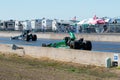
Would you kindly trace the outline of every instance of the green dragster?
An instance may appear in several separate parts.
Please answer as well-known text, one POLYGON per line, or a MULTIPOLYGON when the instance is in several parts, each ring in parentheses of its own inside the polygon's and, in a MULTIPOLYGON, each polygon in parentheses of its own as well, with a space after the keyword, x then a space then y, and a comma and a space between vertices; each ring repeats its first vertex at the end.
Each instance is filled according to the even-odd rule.
POLYGON ((69 32, 70 37, 64 37, 64 39, 62 41, 54 43, 46 44, 42 44, 43 47, 48 47, 61 48, 68 48, 75 49, 88 50, 92 50, 92 45, 91 41, 84 41, 83 38, 81 38, 78 40, 76 40, 76 38, 74 34, 75 33, 69 32))

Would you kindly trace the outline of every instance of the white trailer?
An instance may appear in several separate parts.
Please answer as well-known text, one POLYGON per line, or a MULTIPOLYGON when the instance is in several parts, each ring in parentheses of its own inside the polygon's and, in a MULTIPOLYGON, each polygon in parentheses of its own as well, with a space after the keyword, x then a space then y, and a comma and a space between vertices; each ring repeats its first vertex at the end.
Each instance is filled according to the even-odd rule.
POLYGON ((0 24, 1 29, 6 30, 14 30, 15 28, 15 21, 13 20, 9 20, 7 21, 1 21, 0 24))
POLYGON ((22 21, 17 21, 16 19, 15 24, 15 30, 23 30, 23 28, 22 21))
POLYGON ((59 26, 58 27, 58 22, 55 18, 52 22, 52 31, 57 31, 57 30, 59 26))
POLYGON ((0 29, 3 30, 5 29, 5 25, 4 22, 6 21, 1 21, 0 24, 0 29))
POLYGON ((38 31, 36 30, 41 30, 42 28, 42 19, 34 19, 36 20, 31 20, 31 27, 32 29, 38 31))
POLYGON ((19 21, 15 21, 15 30, 19 30, 19 21))
POLYGON ((43 19, 42 22, 42 29, 47 30, 52 30, 52 21, 54 20, 47 19, 43 19))
POLYGON ((23 30, 32 30, 31 23, 31 21, 27 20, 22 22, 21 23, 23 27, 23 30))

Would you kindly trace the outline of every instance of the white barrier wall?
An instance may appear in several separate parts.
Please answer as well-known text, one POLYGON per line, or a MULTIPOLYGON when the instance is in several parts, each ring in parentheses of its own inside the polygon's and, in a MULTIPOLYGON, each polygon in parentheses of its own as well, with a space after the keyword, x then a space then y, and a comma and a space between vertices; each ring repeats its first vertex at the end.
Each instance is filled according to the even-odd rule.
MULTIPOLYGON (((107 41, 116 42, 120 42, 120 36, 118 34, 114 35, 115 34, 112 35, 108 34, 110 35, 106 34, 107 35, 101 34, 95 34, 97 35, 93 34, 76 34, 77 39, 84 38, 85 40, 98 41, 107 41)), ((49 33, 36 33, 38 38, 42 38, 53 39, 62 39, 67 36, 69 36, 69 34, 63 34, 49 33)), ((6 37, 17 36, 21 34, 21 32, 0 32, 0 37, 6 37)))
MULTIPOLYGON (((12 45, 0 45, 1 49, 0 47, 0 52, 7 53, 11 53, 9 54, 16 53, 20 55, 25 55, 23 54, 31 56, 35 58, 40 58, 45 57, 56 60, 68 62, 72 62, 77 63, 90 65, 103 66, 105 67, 106 65, 105 60, 106 62, 106 58, 111 58, 111 63, 114 59, 114 53, 99 52, 85 51, 81 50, 65 49, 48 48, 44 47, 39 47, 25 46, 21 46, 25 49, 24 50, 20 49, 14 50, 12 50, 12 45)), ((120 62, 119 57, 120 59, 120 54, 116 54, 118 55, 118 66, 120 66, 120 62)))

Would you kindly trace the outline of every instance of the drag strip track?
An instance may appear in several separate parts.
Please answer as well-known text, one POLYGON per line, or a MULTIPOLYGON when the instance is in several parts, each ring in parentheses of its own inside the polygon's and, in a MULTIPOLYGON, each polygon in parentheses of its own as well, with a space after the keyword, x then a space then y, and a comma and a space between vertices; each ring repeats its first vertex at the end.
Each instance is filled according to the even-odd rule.
POLYGON ((48 39, 50 40, 46 39, 40 39, 40 38, 36 41, 29 41, 29 42, 22 40, 10 40, 10 38, 3 37, 2 39, 0 36, 0 44, 15 44, 20 45, 33 46, 41 46, 43 42, 44 43, 49 44, 50 43, 59 42, 61 40, 56 40, 48 39))
MULTIPOLYGON (((33 46, 41 46, 43 42, 44 43, 47 43, 45 44, 52 43, 53 43, 61 41, 61 40, 46 39, 42 39, 40 38, 36 41, 35 42, 33 41, 25 42, 27 41, 19 40, 10 40, 10 38, 4 37, 0 37, 0 44, 13 44, 20 45, 33 46)), ((93 45, 92 51, 106 52, 109 52, 120 53, 120 42, 104 42, 92 41, 92 47, 93 45)))

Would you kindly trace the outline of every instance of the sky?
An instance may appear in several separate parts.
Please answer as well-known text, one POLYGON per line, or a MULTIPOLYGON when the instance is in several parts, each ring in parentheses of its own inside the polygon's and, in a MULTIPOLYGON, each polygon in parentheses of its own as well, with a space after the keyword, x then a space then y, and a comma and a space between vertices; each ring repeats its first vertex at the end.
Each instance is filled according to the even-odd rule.
POLYGON ((102 17, 106 16, 111 17, 115 17, 120 16, 120 9, 119 11, 120 5, 120 0, 0 0, 0 20, 7 20, 11 19, 20 20, 40 19, 44 17, 44 18, 53 19, 58 19, 69 20, 73 18, 75 15, 77 18, 77 20, 80 20, 93 17, 95 14, 98 17, 102 17))

